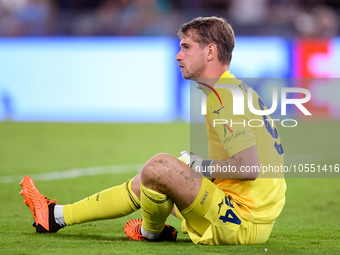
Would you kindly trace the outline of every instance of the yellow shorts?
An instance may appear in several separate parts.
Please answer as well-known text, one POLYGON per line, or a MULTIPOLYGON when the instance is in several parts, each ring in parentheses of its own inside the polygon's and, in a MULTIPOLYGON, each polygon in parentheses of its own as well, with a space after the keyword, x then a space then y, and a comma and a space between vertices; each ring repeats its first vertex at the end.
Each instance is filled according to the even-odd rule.
MULTIPOLYGON (((247 221, 241 218, 237 211, 233 206, 233 201, 221 190, 217 188, 217 186, 207 179, 202 179, 202 185, 199 193, 194 202, 187 208, 180 212, 182 216, 182 228, 183 233, 188 233, 192 241, 196 244, 223 245, 245 245, 265 243, 268 239, 272 230, 274 223, 266 224, 260 224, 247 221)), ((180 215, 178 209, 176 207, 176 215, 180 215)))

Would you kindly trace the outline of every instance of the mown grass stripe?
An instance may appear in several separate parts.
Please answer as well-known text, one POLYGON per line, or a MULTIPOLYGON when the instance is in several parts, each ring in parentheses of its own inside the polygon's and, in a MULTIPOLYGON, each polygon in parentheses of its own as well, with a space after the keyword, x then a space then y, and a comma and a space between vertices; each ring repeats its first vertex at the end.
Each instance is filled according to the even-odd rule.
MULTIPOLYGON (((42 181, 57 180, 74 178, 86 176, 93 176, 109 174, 114 174, 129 173, 138 172, 143 166, 143 164, 134 164, 132 165, 118 165, 98 167, 82 168, 73 169, 46 173, 35 174, 31 174, 32 179, 36 181, 42 181)), ((19 182, 23 179, 23 175, 17 175, 13 176, 6 176, 0 177, 0 183, 10 183, 19 182)))

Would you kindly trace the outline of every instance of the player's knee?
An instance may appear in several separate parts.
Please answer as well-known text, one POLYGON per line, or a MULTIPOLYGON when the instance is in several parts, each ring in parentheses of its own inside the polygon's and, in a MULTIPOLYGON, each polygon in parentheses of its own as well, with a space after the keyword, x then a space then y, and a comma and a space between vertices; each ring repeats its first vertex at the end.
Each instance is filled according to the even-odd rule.
POLYGON ((160 153, 151 158, 144 166, 141 172, 141 180, 144 185, 150 183, 159 183, 163 181, 161 180, 164 180, 168 173, 170 168, 172 156, 168 154, 164 153, 160 153))

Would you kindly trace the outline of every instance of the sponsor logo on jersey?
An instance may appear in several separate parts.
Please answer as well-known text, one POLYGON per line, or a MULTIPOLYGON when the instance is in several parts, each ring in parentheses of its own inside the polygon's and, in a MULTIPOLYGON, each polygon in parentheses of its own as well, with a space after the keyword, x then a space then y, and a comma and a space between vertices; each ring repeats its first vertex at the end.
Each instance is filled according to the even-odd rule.
POLYGON ((223 142, 224 144, 230 141, 235 138, 240 137, 238 136, 242 136, 246 134, 246 131, 242 130, 243 131, 238 131, 237 133, 233 133, 227 137, 224 138, 223 142))
POLYGON ((214 115, 214 113, 219 114, 220 114, 220 110, 221 110, 226 106, 223 106, 217 110, 214 110, 213 113, 214 115))
POLYGON ((228 132, 232 134, 233 133, 234 133, 232 129, 226 124, 223 125, 224 129, 224 137, 226 137, 228 132))
POLYGON ((200 204, 204 204, 204 202, 205 202, 208 195, 209 194, 208 191, 206 191, 204 196, 200 203, 200 204))

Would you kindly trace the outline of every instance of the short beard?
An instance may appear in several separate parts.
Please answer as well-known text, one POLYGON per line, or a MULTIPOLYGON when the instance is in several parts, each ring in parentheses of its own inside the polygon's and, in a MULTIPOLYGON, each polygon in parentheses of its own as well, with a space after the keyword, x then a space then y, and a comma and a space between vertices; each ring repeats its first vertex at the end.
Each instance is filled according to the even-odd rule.
POLYGON ((193 71, 186 76, 183 75, 183 76, 185 79, 194 80, 198 79, 204 71, 205 69, 203 53, 200 56, 199 61, 196 62, 192 67, 193 71))

